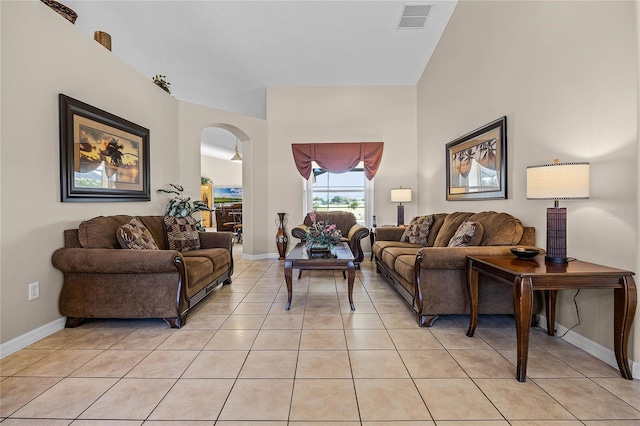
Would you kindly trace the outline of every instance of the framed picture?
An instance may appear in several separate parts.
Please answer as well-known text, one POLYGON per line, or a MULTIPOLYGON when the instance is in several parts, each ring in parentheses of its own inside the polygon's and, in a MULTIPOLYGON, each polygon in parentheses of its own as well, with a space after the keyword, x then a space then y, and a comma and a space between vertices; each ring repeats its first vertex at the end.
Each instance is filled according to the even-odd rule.
POLYGON ((242 203, 242 199, 243 195, 242 187, 214 187, 213 191, 214 203, 216 206, 238 203, 242 203))
POLYGON ((61 202, 99 202, 150 201, 150 191, 149 130, 126 120, 60 93, 59 97, 60 131, 60 162, 61 202))
POLYGON ((447 200, 474 200, 507 199, 507 168, 506 159, 507 155, 506 144, 506 115, 451 142, 446 145, 446 193, 447 200))

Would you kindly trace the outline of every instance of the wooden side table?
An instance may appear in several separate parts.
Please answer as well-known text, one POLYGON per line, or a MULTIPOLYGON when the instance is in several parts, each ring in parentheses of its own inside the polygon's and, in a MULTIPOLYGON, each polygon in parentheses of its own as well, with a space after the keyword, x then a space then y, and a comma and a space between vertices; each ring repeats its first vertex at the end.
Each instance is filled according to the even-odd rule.
POLYGON ((467 336, 472 337, 477 326, 478 304, 478 274, 485 274, 502 282, 513 286, 514 308, 517 338, 517 358, 516 379, 521 382, 526 381, 526 372, 528 352, 530 320, 532 312, 533 290, 544 290, 548 334, 553 336, 555 327, 555 307, 557 290, 572 289, 614 289, 614 349, 618 366, 623 378, 633 380, 627 357, 628 341, 629 333, 635 313, 637 301, 637 292, 632 272, 576 260, 566 264, 546 263, 543 255, 539 255, 532 259, 521 259, 511 256, 469 256, 467 266, 467 284, 470 302, 470 322, 467 336))

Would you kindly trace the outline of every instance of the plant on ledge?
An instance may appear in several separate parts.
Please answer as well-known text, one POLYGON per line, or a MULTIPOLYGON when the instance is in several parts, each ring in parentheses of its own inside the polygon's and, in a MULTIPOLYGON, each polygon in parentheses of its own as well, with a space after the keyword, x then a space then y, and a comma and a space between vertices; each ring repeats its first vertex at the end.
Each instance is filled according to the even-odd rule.
MULTIPOLYGON (((200 211, 212 211, 204 202, 199 200, 191 201, 191 197, 183 197, 182 193, 185 189, 180 185, 170 183, 168 189, 164 188, 159 189, 156 191, 171 194, 175 194, 176 196, 170 200, 166 207, 165 212, 165 216, 173 216, 177 218, 182 218, 193 215, 192 213, 200 211)), ((204 232, 204 227, 201 226, 201 221, 198 221, 198 229, 204 232)))
POLYGON ((157 74, 152 79, 155 84, 161 88, 166 92, 169 94, 171 93, 170 90, 170 83, 165 80, 167 76, 163 75, 157 74))
POLYGON ((337 229, 335 224, 329 224, 329 221, 316 221, 316 213, 310 213, 309 216, 312 222, 311 226, 307 227, 306 240, 307 247, 312 248, 322 248, 333 249, 341 240, 342 236, 341 231, 337 229))
POLYGON ((205 176, 201 176, 201 185, 212 184, 213 182, 214 181, 210 178, 205 176))

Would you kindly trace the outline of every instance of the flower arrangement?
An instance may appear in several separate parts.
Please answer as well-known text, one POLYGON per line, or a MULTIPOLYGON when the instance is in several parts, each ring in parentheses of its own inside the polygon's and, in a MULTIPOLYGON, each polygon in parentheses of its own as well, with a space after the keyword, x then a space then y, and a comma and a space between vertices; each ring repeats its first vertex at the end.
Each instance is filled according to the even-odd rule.
POLYGON ((336 246, 342 238, 341 231, 337 229, 335 224, 329 224, 329 221, 316 221, 316 213, 310 213, 309 216, 312 222, 311 226, 307 227, 306 238, 307 246, 311 248, 326 248, 330 249, 336 246))

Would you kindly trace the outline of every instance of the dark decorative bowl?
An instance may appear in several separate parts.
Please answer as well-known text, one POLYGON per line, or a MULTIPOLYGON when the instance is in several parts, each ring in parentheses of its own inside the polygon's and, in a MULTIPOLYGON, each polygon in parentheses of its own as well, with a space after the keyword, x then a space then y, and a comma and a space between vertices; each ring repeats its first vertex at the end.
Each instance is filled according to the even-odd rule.
POLYGON ((536 256, 541 252, 537 249, 527 248, 515 247, 517 248, 512 248, 510 249, 513 254, 517 257, 523 259, 528 259, 532 258, 536 256))

